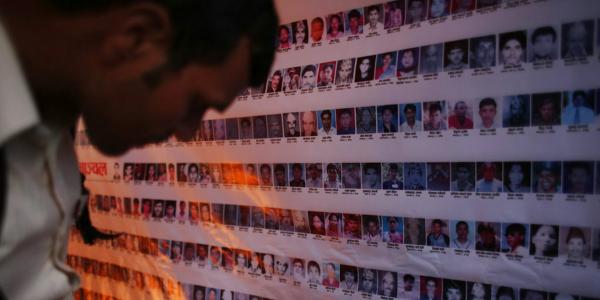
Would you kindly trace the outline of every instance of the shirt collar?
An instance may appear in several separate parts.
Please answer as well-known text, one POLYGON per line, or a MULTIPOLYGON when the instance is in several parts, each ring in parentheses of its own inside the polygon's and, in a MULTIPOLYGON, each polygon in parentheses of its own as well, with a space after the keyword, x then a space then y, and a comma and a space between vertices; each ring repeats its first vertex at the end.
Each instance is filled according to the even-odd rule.
POLYGON ((0 21, 0 145, 5 144, 8 140, 22 132, 40 123, 40 118, 31 93, 28 86, 9 37, 3 24, 0 21))

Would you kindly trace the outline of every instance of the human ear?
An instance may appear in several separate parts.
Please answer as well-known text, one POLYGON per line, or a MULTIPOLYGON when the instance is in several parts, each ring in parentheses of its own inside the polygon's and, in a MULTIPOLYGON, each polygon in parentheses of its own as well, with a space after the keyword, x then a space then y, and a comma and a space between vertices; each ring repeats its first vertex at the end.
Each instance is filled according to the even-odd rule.
POLYGON ((149 3, 135 3, 115 10, 110 20, 111 24, 111 29, 105 32, 101 47, 100 56, 101 62, 105 67, 119 69, 125 67, 129 69, 142 71, 163 63, 166 59, 173 31, 169 13, 165 8, 157 4, 149 3))

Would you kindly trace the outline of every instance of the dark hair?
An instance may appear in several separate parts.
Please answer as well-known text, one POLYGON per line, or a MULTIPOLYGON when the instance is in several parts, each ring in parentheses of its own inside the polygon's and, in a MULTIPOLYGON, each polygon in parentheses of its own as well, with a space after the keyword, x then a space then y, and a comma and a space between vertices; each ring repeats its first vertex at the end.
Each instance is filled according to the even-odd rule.
POLYGON ((370 13, 371 11, 376 10, 379 14, 379 9, 378 5, 372 5, 367 7, 367 12, 370 13))
POLYGON ((405 114, 406 114, 408 110, 412 110, 416 112, 416 106, 413 104, 406 104, 403 110, 405 114))
POLYGON ((288 34, 288 36, 290 32, 288 27, 285 25, 280 25, 279 28, 279 33, 282 29, 286 29, 285 30, 288 34))
POLYGON ((429 105, 428 113, 430 114, 435 111, 442 111, 442 108, 439 102, 434 102, 429 105))
MULTIPOLYGON (((334 17, 335 18, 337 19, 340 26, 339 25, 338 31, 340 32, 344 32, 343 23, 339 15, 337 14, 333 14, 329 16, 329 21, 330 25, 334 17)), ((330 32, 330 30, 327 31, 330 32)), ((330 27, 329 29, 331 29, 330 27)))
MULTIPOLYGON (((268 73, 275 53, 276 32, 279 21, 272 0, 217 0, 208 1, 186 0, 153 0, 152 2, 162 6, 169 14, 173 30, 173 36, 169 52, 169 60, 166 66, 147 75, 147 82, 154 86, 159 79, 163 70, 178 70, 191 63, 214 64, 219 64, 227 57, 243 36, 248 36, 251 41, 250 51, 252 56, 250 70, 250 83, 254 86, 259 86, 268 73)), ((74 14, 89 11, 96 11, 107 10, 113 7, 128 5, 137 0, 48 0, 49 4, 66 13, 74 14)))
POLYGON ((519 42, 520 43, 522 48, 525 49, 526 45, 526 36, 524 31, 516 31, 514 32, 510 32, 502 34, 500 34, 500 39, 499 37, 500 43, 500 48, 502 48, 507 42, 511 40, 515 40, 519 42))
POLYGON ((443 221, 439 219, 435 219, 432 221, 432 225, 438 224, 439 225, 442 227, 446 226, 445 225, 443 221))
POLYGON ((361 16, 360 11, 359 13, 356 9, 352 9, 348 14, 348 19, 356 18, 360 18, 361 16))
POLYGON ((260 169, 261 173, 262 171, 262 170, 266 168, 267 169, 270 171, 271 171, 271 166, 268 164, 261 164, 260 169))
POLYGON ((458 232, 458 228, 460 225, 464 225, 467 229, 468 232, 469 228, 468 230, 469 227, 468 224, 464 221, 460 221, 456 223, 455 227, 458 232))
POLYGON ((568 232, 565 241, 567 243, 573 238, 581 238, 583 241, 585 245, 586 241, 586 240, 584 232, 578 227, 571 227, 568 232))
POLYGON ((311 267, 311 266, 316 267, 320 274, 321 272, 319 264, 314 261, 309 261, 307 265, 307 269, 311 267))
POLYGON ((403 281, 410 281, 414 282, 415 281, 415 277, 413 275, 409 274, 405 274, 403 277, 403 281))
POLYGON ((285 167, 281 164, 276 164, 274 168, 274 172, 285 172, 285 167))
POLYGON ((535 40, 540 36, 547 35, 552 35, 552 37, 553 41, 557 41, 556 40, 557 35, 555 29, 550 26, 543 26, 545 27, 541 27, 534 30, 531 37, 531 42, 535 44, 535 40))
POLYGON ((577 90, 573 92, 572 97, 573 98, 579 97, 580 96, 584 98, 587 98, 587 96, 585 92, 581 90, 577 90))
POLYGON ((526 230, 524 225, 517 223, 511 223, 506 229, 505 236, 511 235, 516 233, 520 234, 524 236, 526 230))
POLYGON ((515 293, 513 288, 509 287, 501 286, 503 287, 499 287, 496 292, 496 298, 498 299, 502 296, 507 296, 511 298, 511 299, 515 299, 515 293))
POLYGON ((350 109, 339 109, 338 112, 339 110, 339 114, 340 116, 344 114, 348 114, 348 115, 352 116, 352 111, 351 113, 350 109))
POLYGON ((330 110, 325 110, 321 112, 321 117, 322 119, 323 115, 329 115, 330 119, 332 115, 332 114, 330 110))
POLYGON ((301 76, 304 76, 305 73, 311 71, 316 75, 316 69, 314 65, 308 65, 304 67, 301 73, 301 76))
POLYGON ((493 108, 497 108, 497 106, 496 102, 493 98, 487 97, 489 98, 484 98, 479 104, 479 108, 480 110, 485 106, 491 105, 495 107, 493 108))
POLYGON ((321 17, 317 17, 315 18, 311 21, 311 25, 318 23, 322 24, 320 25, 323 26, 323 22, 324 23, 322 18, 321 17))
POLYGON ((337 173, 337 168, 333 163, 329 163, 327 166, 327 171, 332 170, 336 171, 337 173))
POLYGON ((293 164, 292 165, 292 170, 297 169, 298 169, 302 170, 303 168, 301 164, 299 163, 295 163, 293 164))

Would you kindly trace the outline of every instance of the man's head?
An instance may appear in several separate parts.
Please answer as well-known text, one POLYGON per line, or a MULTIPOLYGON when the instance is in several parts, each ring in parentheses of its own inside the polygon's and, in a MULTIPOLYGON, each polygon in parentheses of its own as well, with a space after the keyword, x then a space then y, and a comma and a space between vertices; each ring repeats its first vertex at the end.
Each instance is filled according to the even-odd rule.
POLYGON ((348 14, 348 18, 349 24, 348 24, 351 34, 358 34, 359 32, 360 26, 362 22, 361 14, 358 10, 354 9, 352 9, 348 14))
POLYGON ((332 123, 332 114, 330 110, 326 110, 322 111, 320 116, 322 127, 323 129, 328 131, 331 127, 332 123))
POLYGON ((531 42, 533 46, 533 52, 535 56, 540 57, 549 57, 553 52, 556 46, 556 42, 557 36, 556 32, 554 28, 550 26, 546 26, 535 29, 531 37, 531 42))
POLYGON ((496 101, 492 98, 487 97, 481 100, 479 104, 479 113, 482 123, 485 128, 488 128, 492 126, 497 113, 497 106, 496 101))
POLYGON ((102 152, 112 155, 120 154, 133 147, 162 140, 174 133, 183 138, 190 138, 205 110, 211 107, 221 110, 227 107, 238 92, 248 85, 257 85, 264 79, 273 59, 275 37, 278 20, 272 2, 268 0, 224 3, 220 1, 86 1, 51 0, 47 1, 18 1, 3 8, 2 17, 10 31, 43 119, 65 126, 71 126, 79 114, 83 117, 91 140, 102 152))
POLYGON ((318 17, 314 18, 311 22, 311 37, 313 42, 317 42, 321 41, 324 29, 324 22, 322 18, 318 17))

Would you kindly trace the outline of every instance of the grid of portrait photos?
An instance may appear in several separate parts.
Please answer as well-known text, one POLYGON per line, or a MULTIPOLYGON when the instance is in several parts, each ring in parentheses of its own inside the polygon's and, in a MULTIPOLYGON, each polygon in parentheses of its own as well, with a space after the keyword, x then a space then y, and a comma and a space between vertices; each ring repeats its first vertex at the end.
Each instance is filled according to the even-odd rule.
POLYGON ((314 111, 290 112, 285 113, 203 121, 192 141, 222 141, 227 140, 272 139, 319 136, 330 137, 339 135, 400 133, 411 134, 423 131, 429 132, 477 130, 489 133, 505 128, 507 135, 524 127, 548 128, 561 125, 572 129, 600 125, 600 89, 582 89, 577 90, 501 96, 490 96, 468 99, 417 101, 398 104, 388 104, 358 107, 347 107, 326 109, 314 111))
MULTIPOLYGON (((102 278, 111 280, 111 284, 122 285, 142 293, 146 296, 168 299, 185 299, 189 300, 208 299, 218 300, 219 299, 252 300, 270 300, 267 298, 228 290, 177 282, 171 279, 135 270, 116 264, 101 261, 81 256, 67 255, 67 264, 80 274, 82 274, 85 280, 92 282, 98 278, 102 278)), ((74 292, 73 296, 75 300, 117 300, 121 298, 82 288, 74 292)))
MULTIPOLYGON (((375 268, 342 264, 333 260, 321 261, 303 257, 288 257, 243 249, 173 240, 163 240, 135 235, 124 234, 114 241, 105 241, 93 247, 107 249, 138 255, 145 258, 161 259, 192 268, 224 272, 233 276, 245 276, 253 280, 277 280, 282 283, 314 289, 324 288, 329 292, 341 291, 348 296, 358 293, 365 295, 380 295, 384 299, 425 299, 462 300, 466 299, 499 300, 521 300, 592 299, 573 295, 561 294, 549 291, 533 290, 515 287, 498 286, 483 282, 473 282, 375 268)), ((93 274, 97 276, 110 277, 117 281, 127 282, 139 289, 149 288, 160 289, 167 295, 185 294, 186 299, 230 299, 218 296, 222 293, 236 293, 214 288, 179 283, 172 280, 164 280, 157 276, 127 269, 116 265, 76 256, 69 256, 68 261, 71 266, 85 274, 93 274), (196 293, 205 294, 206 298, 196 297, 196 293)), ((539 239, 547 233, 559 229, 549 225, 531 225, 531 229, 536 232, 532 237, 531 248, 545 243, 539 239)), ((512 235, 525 234, 525 224, 502 224, 502 229, 512 235)), ((494 236, 495 224, 482 222, 478 226, 478 230, 485 231, 494 236)), ((469 223, 464 220, 456 223, 461 235, 469 223)), ((570 236, 577 235, 576 231, 582 234, 579 238, 583 238, 582 228, 567 228, 570 236)), ((422 218, 404 224, 423 227, 422 218)), ((376 216, 363 216, 370 220, 368 226, 373 227, 376 216)), ((432 220, 433 232, 436 226, 445 221, 432 220)), ((437 240, 431 232, 427 237, 432 243, 437 240)), ((439 237, 450 239, 447 234, 440 230, 439 237)), ((388 237, 403 234, 387 231, 388 237)), ((486 243, 489 237, 485 237, 476 243, 486 243)), ((388 217, 388 221, 402 219, 395 217, 388 217)), ((535 249, 541 253, 552 249, 535 249)), ((72 241, 80 243, 76 235, 72 241)), ((558 238, 558 232, 550 238, 558 238)), ((455 238, 452 243, 460 244, 455 238)), ((492 248, 484 251, 498 251, 492 248)), ((248 299, 256 296, 244 296, 248 299)))
MULTIPOLYGON (((495 69, 505 72, 525 71, 525 67, 530 65, 534 70, 551 68, 556 60, 562 60, 566 66, 582 65, 589 64, 596 51, 594 41, 597 27, 595 19, 584 19, 560 24, 548 25, 535 28, 490 34, 391 51, 310 64, 301 66, 291 66, 281 69, 273 70, 262 86, 258 88, 248 88, 238 96, 242 101, 249 97, 260 98, 265 94, 270 98, 274 96, 302 94, 316 90, 327 91, 349 88, 353 83, 357 86, 371 85, 373 81, 377 83, 407 83, 414 82, 414 78, 421 75, 425 78, 437 77, 437 73, 449 73, 451 78, 460 77, 467 70, 472 70, 471 76, 493 74, 495 69)), ((342 18, 343 13, 331 14, 328 18, 338 19, 342 18)), ((303 27, 307 20, 294 23, 293 27, 303 27)), ((283 24, 279 30, 287 27, 283 24)))
MULTIPOLYGON (((360 163, 356 162, 266 163, 133 163, 123 163, 123 182, 128 183, 132 182, 161 183, 174 183, 204 186, 221 184, 253 187, 280 187, 326 189, 398 190, 415 191, 501 193, 573 194, 577 195, 600 194, 600 161, 490 161, 462 162, 374 162, 360 163), (151 171, 169 169, 166 173, 151 171)), ((115 206, 114 200, 99 199, 91 199, 92 207, 106 205, 115 206)), ((133 206, 130 200, 124 204, 126 210, 133 206)))
POLYGON ((600 206, 600 117, 600 84, 593 79, 600 65, 600 9, 594 0, 370 0, 358 6, 353 3, 324 5, 307 2, 278 28, 276 62, 261 86, 244 89, 226 112, 208 111, 190 138, 171 136, 167 140, 135 149, 119 158, 107 157, 92 147, 82 121, 74 139, 90 195, 87 206, 94 224, 108 232, 125 232, 114 239, 86 246, 75 229, 72 233, 71 266, 91 278, 123 267, 129 274, 116 282, 166 298, 207 299, 260 299, 264 297, 288 299, 544 300, 591 299, 600 296, 600 223, 595 216, 600 206), (159 279, 163 271, 173 277, 159 279))

